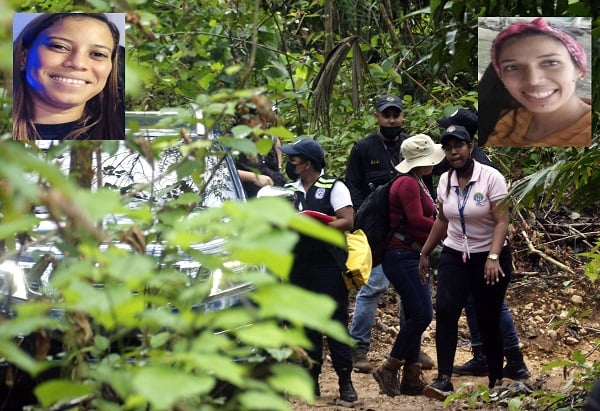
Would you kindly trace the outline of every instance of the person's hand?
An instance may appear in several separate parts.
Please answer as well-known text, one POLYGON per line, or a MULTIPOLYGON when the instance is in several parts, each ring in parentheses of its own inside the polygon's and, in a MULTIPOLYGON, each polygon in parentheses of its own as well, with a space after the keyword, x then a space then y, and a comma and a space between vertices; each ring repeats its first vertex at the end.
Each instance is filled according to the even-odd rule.
POLYGON ((504 277, 505 275, 500 265, 499 260, 495 260, 487 259, 484 268, 484 277, 487 285, 493 285, 500 282, 500 277, 504 277))
POLYGON ((259 187, 270 186, 274 185, 274 183, 271 177, 267 176, 268 175, 257 174, 256 176, 256 180, 255 184, 259 187))
POLYGON ((425 285, 430 275, 431 269, 429 261, 429 257, 427 255, 421 254, 419 261, 418 271, 419 273, 419 278, 422 284, 425 285))

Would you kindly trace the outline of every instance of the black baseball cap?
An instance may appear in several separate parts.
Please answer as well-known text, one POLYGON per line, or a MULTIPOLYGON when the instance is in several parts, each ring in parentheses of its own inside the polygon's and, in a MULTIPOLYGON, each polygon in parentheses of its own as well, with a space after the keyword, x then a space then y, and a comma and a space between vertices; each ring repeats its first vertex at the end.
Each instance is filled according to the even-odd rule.
POLYGON ((324 152, 320 145, 314 140, 310 139, 302 139, 297 141, 291 145, 286 145, 279 148, 284 153, 288 155, 296 155, 305 157, 318 167, 323 169, 325 165, 325 159, 324 152))
POLYGON ((454 112, 451 116, 444 118, 438 119, 437 121, 439 125, 446 128, 452 125, 456 125, 463 126, 471 136, 472 140, 473 139, 478 130, 478 117, 477 113, 471 110, 461 108, 454 112))
POLYGON ((460 140, 465 140, 463 141, 471 142, 472 140, 471 136, 465 127, 458 125, 452 125, 448 127, 443 133, 441 137, 441 144, 444 145, 450 137, 454 137, 460 140))
POLYGON ((398 96, 390 94, 386 94, 379 97, 376 101, 376 108, 377 112, 382 112, 386 109, 390 107, 394 107, 401 111, 403 110, 402 105, 402 100, 398 96))

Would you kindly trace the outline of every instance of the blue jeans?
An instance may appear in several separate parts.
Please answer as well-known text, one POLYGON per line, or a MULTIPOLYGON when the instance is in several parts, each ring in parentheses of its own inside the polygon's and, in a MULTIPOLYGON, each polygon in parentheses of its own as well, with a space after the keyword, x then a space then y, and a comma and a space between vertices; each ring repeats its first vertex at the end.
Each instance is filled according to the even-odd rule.
POLYGON ((418 362, 420 350, 421 336, 433 318, 433 308, 430 290, 430 283, 428 278, 426 283, 422 285, 418 272, 419 254, 416 250, 400 249, 386 250, 383 260, 384 271, 388 279, 400 296, 405 315, 405 319, 397 335, 390 354, 391 357, 400 360, 405 360, 408 365, 418 362))
MULTIPOLYGON (((503 301, 500 316, 500 325, 502 333, 503 343, 504 349, 519 346, 519 341, 512 316, 507 306, 505 301, 503 301)), ((475 305, 473 296, 471 295, 468 299, 465 308, 466 319, 470 330, 471 346, 481 346, 482 344, 481 337, 477 321, 475 305)))
POLYGON ((370 344, 370 337, 377 307, 380 298, 387 289, 390 284, 383 271, 382 265, 373 267, 367 284, 361 287, 356 296, 353 318, 350 330, 350 335, 356 344, 355 351, 364 353, 368 352, 370 344))

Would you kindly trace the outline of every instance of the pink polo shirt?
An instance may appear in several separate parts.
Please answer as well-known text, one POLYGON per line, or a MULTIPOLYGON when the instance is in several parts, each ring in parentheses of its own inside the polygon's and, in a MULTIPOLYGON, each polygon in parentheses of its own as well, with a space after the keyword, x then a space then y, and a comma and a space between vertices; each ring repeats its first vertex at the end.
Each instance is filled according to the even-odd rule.
POLYGON ((508 193, 505 179, 500 172, 492 167, 474 161, 474 168, 470 182, 471 188, 465 202, 462 192, 457 195, 458 181, 456 171, 451 174, 450 189, 447 193, 448 171, 441 175, 437 189, 437 196, 444 214, 449 221, 446 239, 444 241, 444 245, 461 252, 464 250, 464 244, 463 233, 460 221, 459 205, 465 204, 463 212, 470 253, 488 252, 491 244, 495 223, 491 211, 491 204, 504 198, 508 193))

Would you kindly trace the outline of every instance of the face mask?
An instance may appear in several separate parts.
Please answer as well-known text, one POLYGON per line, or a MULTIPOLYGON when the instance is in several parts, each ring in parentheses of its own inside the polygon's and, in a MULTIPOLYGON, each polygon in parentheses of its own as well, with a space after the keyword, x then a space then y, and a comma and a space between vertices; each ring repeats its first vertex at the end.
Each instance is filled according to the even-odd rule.
POLYGON ((286 174, 290 180, 295 181, 299 178, 299 174, 297 174, 295 170, 297 166, 288 161, 285 168, 286 174))
POLYGON ((390 140, 395 140, 401 133, 403 129, 399 126, 392 127, 388 127, 380 126, 380 132, 385 139, 390 140))

